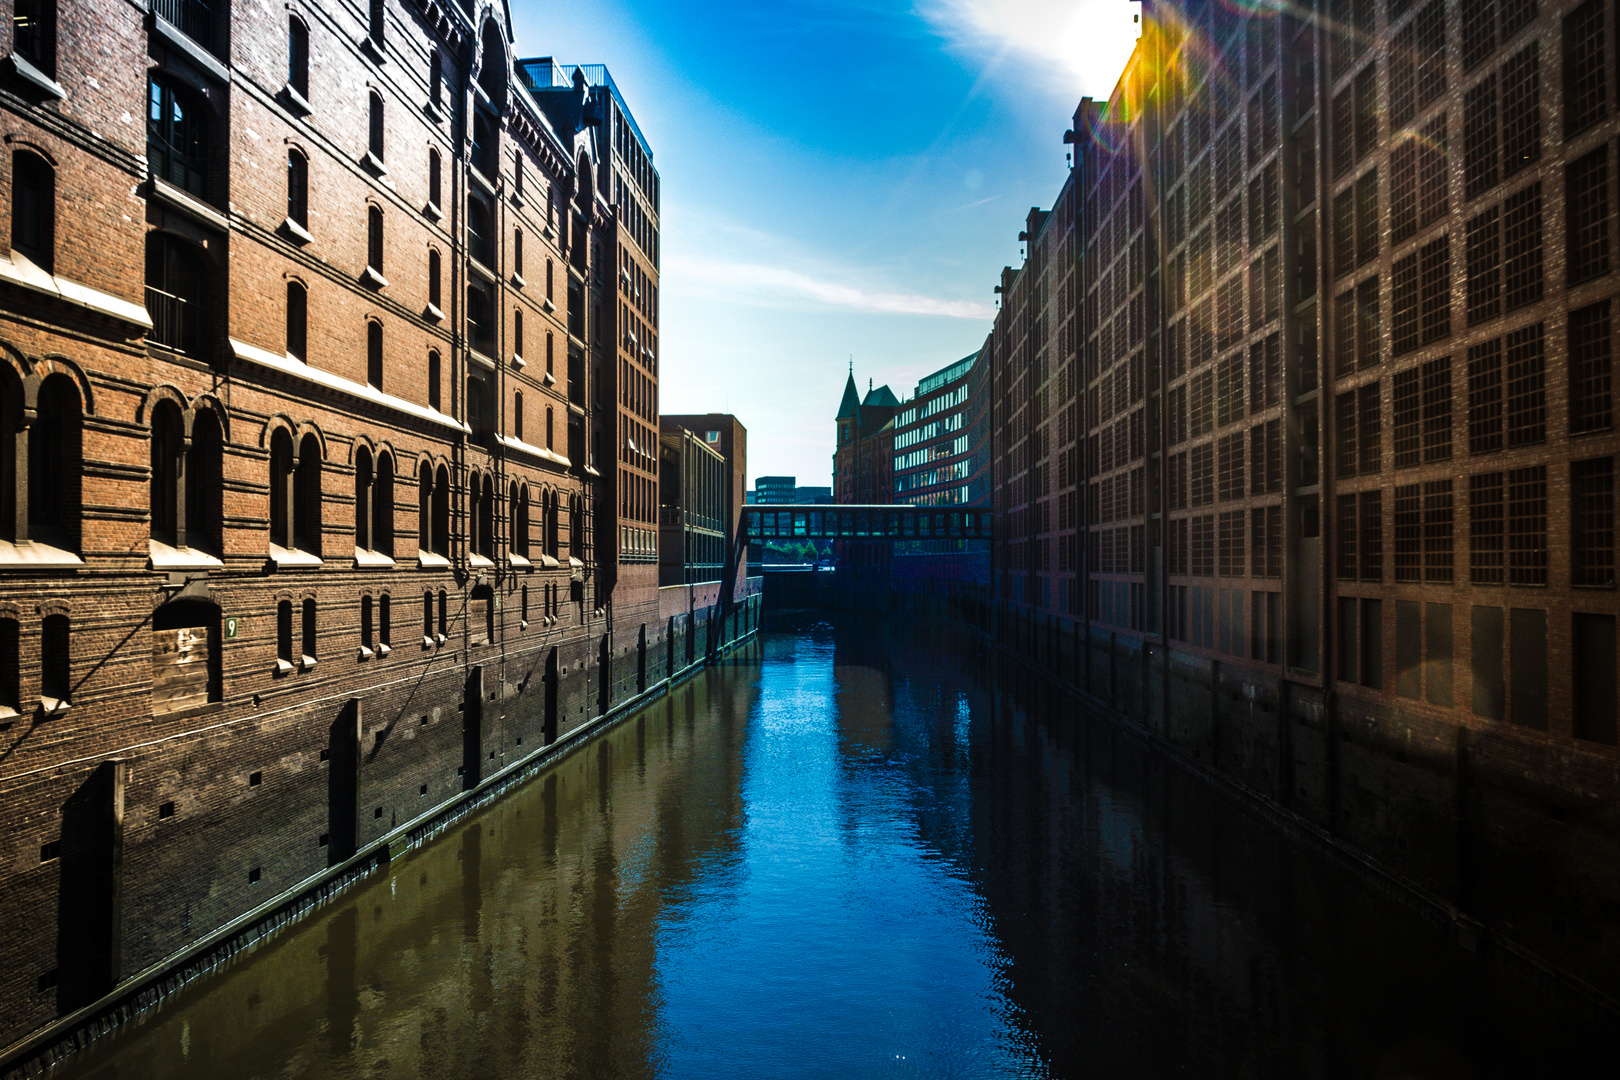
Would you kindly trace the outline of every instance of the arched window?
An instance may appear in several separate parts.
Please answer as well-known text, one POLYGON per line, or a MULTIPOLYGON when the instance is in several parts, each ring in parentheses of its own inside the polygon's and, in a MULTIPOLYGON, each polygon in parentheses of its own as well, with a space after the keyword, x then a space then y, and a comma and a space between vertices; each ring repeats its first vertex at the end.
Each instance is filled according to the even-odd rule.
POLYGON ((514 233, 513 256, 514 272, 520 279, 523 275, 523 233, 521 229, 515 229, 514 233))
POLYGON ((307 27, 302 20, 290 16, 288 27, 288 86, 301 97, 307 100, 309 95, 308 80, 309 62, 309 35, 307 27))
POLYGON ((524 434, 524 407, 523 394, 521 390, 514 392, 513 411, 513 434, 519 441, 523 440, 524 434))
POLYGON ((428 276, 429 304, 436 309, 442 308, 441 276, 441 258, 438 250, 430 248, 428 262, 428 276))
POLYGON ((430 57, 430 103, 436 109, 443 109, 443 73, 442 58, 438 49, 432 49, 430 57))
POLYGON ((193 356, 201 355, 204 348, 203 315, 206 306, 205 281, 201 260, 192 246, 168 233, 149 233, 146 263, 146 293, 147 309, 154 325, 148 336, 150 342, 193 356))
POLYGON ((71 629, 68 615, 60 613, 47 614, 43 621, 41 641, 41 703, 48 714, 69 702, 71 693, 71 629))
POLYGON ((383 329, 379 320, 367 319, 367 383, 372 387, 381 390, 383 386, 383 329))
POLYGON ((472 485, 474 504, 472 518, 472 529, 471 544, 473 553, 488 559, 494 559, 494 531, 495 515, 493 482, 487 474, 475 474, 472 485))
POLYGON ((495 240, 490 207, 484 199, 471 195, 468 199, 467 234, 468 249, 471 257, 487 268, 495 267, 495 240))
POLYGON ((322 507, 322 450, 316 435, 308 434, 301 440, 295 478, 295 497, 293 531, 296 546, 302 550, 319 556, 321 551, 322 507))
POLYGON ((433 552, 433 515, 434 475, 431 463, 424 461, 421 465, 419 473, 419 500, 418 504, 419 516, 419 549, 423 552, 433 552))
POLYGON ((286 321, 286 347, 288 355, 298 360, 307 362, 307 292, 305 287, 300 281, 290 280, 287 286, 286 321))
POLYGON ((29 539, 70 551, 77 551, 79 541, 82 408, 77 386, 67 375, 53 374, 45 379, 38 392, 36 417, 29 431, 28 496, 29 539))
POLYGON ((547 300, 553 300, 554 263, 552 259, 548 258, 546 263, 545 282, 545 293, 547 300))
POLYGON ((515 358, 521 359, 524 350, 523 341, 523 313, 522 309, 515 309, 514 313, 513 328, 513 354, 515 358))
POLYGON ((440 353, 436 350, 430 350, 428 356, 428 406, 436 410, 441 410, 441 384, 442 378, 440 353))
POLYGON ((361 598, 360 629, 360 638, 363 658, 373 656, 372 647, 374 640, 374 600, 370 594, 364 594, 361 598))
POLYGON ((442 204, 442 177, 441 172, 442 166, 440 154, 437 149, 431 149, 429 156, 429 190, 428 201, 436 212, 442 204))
POLYGON ((201 198, 207 198, 210 141, 205 111, 189 91, 170 82, 166 78, 154 75, 149 78, 147 155, 152 174, 201 198))
POLYGON ((12 154, 12 170, 11 247, 48 272, 54 270, 54 230, 55 210, 54 169, 44 158, 32 152, 19 150, 12 154))
POLYGON ((555 559, 559 556, 559 516, 560 506, 558 493, 552 490, 547 496, 547 502, 544 514, 545 520, 544 524, 545 534, 544 538, 545 554, 555 559))
POLYGON ((529 555, 530 512, 528 490, 526 486, 514 483, 511 488, 510 506, 511 518, 511 547, 512 553, 527 559, 529 555))
POLYGON ((432 497, 432 528, 433 552, 448 556, 450 545, 449 533, 450 509, 450 476, 447 466, 439 465, 435 473, 432 497))
POLYGON ((370 550, 372 546, 371 537, 372 518, 370 500, 372 495, 373 475, 372 457, 368 448, 363 445, 356 449, 355 471, 354 518, 355 545, 357 549, 370 550))
POLYGON ((150 534, 152 539, 171 546, 180 546, 183 542, 180 536, 183 435, 183 420, 179 409, 172 401, 161 401, 153 411, 151 423, 150 452, 150 534))
POLYGON ((548 450, 554 450, 554 412, 553 407, 548 405, 546 409, 545 432, 545 448, 548 450))
POLYGON ((308 230, 308 159, 296 149, 289 149, 287 160, 287 218, 302 229, 308 230))
POLYGON ((379 163, 385 160, 385 140, 384 107, 383 97, 373 90, 369 95, 369 130, 368 149, 370 153, 379 163))
POLYGON ((294 546, 292 527, 294 451, 292 438, 285 430, 279 429, 272 434, 271 443, 269 486, 270 490, 270 544, 291 550, 294 546))
POLYGON ((474 646, 487 644, 493 641, 494 633, 494 598, 492 588, 486 584, 475 585, 470 594, 467 613, 469 644, 474 646))
POLYGON ((370 0, 368 25, 369 35, 373 43, 379 47, 384 44, 384 36, 386 17, 384 0, 370 0))
POLYGON ((215 411, 209 407, 197 410, 192 426, 192 438, 184 474, 185 536, 184 545, 218 555, 223 552, 223 474, 224 440, 222 427, 215 411))
POLYGON ((372 549, 378 553, 390 558, 394 558, 394 465, 390 454, 384 451, 377 454, 371 499, 372 520, 371 531, 372 549))
POLYGON ((371 204, 368 208, 368 237, 367 262, 368 268, 380 276, 383 272, 384 241, 383 234, 383 213, 381 208, 371 204))

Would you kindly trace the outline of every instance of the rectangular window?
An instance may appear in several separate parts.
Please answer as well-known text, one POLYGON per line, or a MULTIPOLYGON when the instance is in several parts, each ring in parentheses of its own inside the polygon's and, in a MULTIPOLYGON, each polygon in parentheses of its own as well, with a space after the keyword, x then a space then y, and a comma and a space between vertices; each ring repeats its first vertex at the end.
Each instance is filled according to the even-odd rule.
POLYGON ((317 635, 316 602, 313 598, 303 600, 302 621, 302 658, 305 665, 310 665, 318 655, 317 648, 317 635))
POLYGON ((1453 608, 1450 603, 1426 603, 1425 620, 1425 682, 1428 701, 1433 704, 1450 707, 1453 703, 1453 608))
POLYGON ((1422 455, 1424 463, 1445 460, 1451 458, 1452 418, 1451 364, 1449 355, 1424 364, 1421 369, 1422 433, 1422 455))
POLYGON ((1509 685, 1509 718, 1513 723, 1539 730, 1546 730, 1548 692, 1546 610, 1512 608, 1509 617, 1509 650, 1510 658, 1509 685))
POLYGON ((1378 170, 1374 168, 1358 179, 1355 186, 1357 230, 1356 249, 1356 263, 1360 265, 1377 258, 1380 250, 1380 225, 1378 213, 1378 170))
POLYGON ((277 606, 277 659, 284 663, 291 664, 295 659, 293 651, 293 617, 292 602, 288 600, 280 600, 277 606))
POLYGON ((1414 601, 1398 600, 1396 604, 1396 693, 1401 697, 1416 699, 1421 696, 1422 686, 1421 629, 1421 609, 1419 603, 1414 601))
MULTIPOLYGON (((1419 187, 1419 228, 1425 228, 1449 214, 1448 113, 1442 112, 1427 125, 1417 148, 1419 187)), ((1443 59, 1439 66, 1444 71, 1443 59)))
POLYGON ((1612 265, 1610 227, 1611 201, 1607 162, 1607 146, 1604 144, 1566 167, 1567 282, 1572 285, 1609 273, 1612 265))
POLYGON ((1617 719, 1620 715, 1620 702, 1617 698, 1617 656, 1616 617, 1611 614, 1573 613, 1572 669, 1574 693, 1575 737, 1612 746, 1617 744, 1617 719))
POLYGON ((1504 444, 1504 427, 1502 339, 1496 339, 1470 347, 1468 355, 1468 407, 1469 449, 1471 454, 1487 453, 1502 449, 1504 444))
POLYGON ((1421 580, 1423 529, 1423 509, 1422 486, 1418 484, 1396 486, 1394 496, 1394 539, 1395 581, 1416 583, 1421 580))
POLYGON ((1215 519, 1213 515, 1202 515, 1191 520, 1191 576, 1212 577, 1215 571, 1215 519))
POLYGON ((1422 266, 1421 338, 1425 344, 1450 335, 1451 303, 1450 289, 1451 285, 1449 236, 1442 236, 1421 248, 1422 266))
POLYGON ((1356 437, 1358 430, 1356 410, 1357 396, 1356 391, 1348 391, 1337 396, 1335 406, 1337 421, 1337 475, 1341 478, 1353 477, 1359 472, 1359 457, 1356 437))
POLYGON ((1501 226, 1499 207, 1492 206, 1468 221, 1465 236, 1467 323, 1473 326, 1500 315, 1502 310, 1501 226))
POLYGON ((1220 513, 1219 518, 1219 576, 1226 578, 1240 578, 1245 576, 1246 558, 1245 531, 1245 513, 1239 510, 1220 513))
POLYGON ((1360 577, 1362 581, 1380 582, 1383 576, 1382 544, 1382 490, 1375 490, 1359 493, 1359 517, 1360 577))
POLYGON ((1420 464, 1422 452, 1422 368, 1413 368, 1396 374, 1393 379, 1393 415, 1394 465, 1399 468, 1420 464))
POLYGON ((1377 599, 1361 599, 1361 684, 1378 690, 1384 687, 1383 668, 1382 601, 1377 599))
POLYGON ((1476 474, 1470 478, 1470 581, 1477 585, 1503 584, 1506 578, 1505 537, 1505 498, 1504 473, 1476 474))
POLYGON ((1451 583, 1453 576, 1453 501, 1452 480, 1427 481, 1423 486, 1423 579, 1431 583, 1451 583))
POLYGON ((1545 365, 1543 325, 1539 323, 1510 333, 1506 338, 1505 361, 1505 413, 1507 444, 1509 448, 1540 443, 1545 440, 1546 428, 1545 365))
POLYGON ((1464 94, 1464 146, 1463 161, 1466 184, 1466 197, 1471 199, 1495 186, 1499 178, 1497 75, 1493 71, 1464 94))
POLYGON ((1392 348, 1395 356, 1416 348, 1420 345, 1419 327, 1419 255, 1416 252, 1395 262, 1392 269, 1392 348))
POLYGON ((1604 457, 1571 463, 1572 583, 1577 586, 1613 588, 1615 584, 1615 507, 1614 457, 1604 457))
POLYGON ((1357 440, 1359 445, 1360 473, 1367 474, 1379 472, 1382 468, 1381 441, 1381 408, 1380 385, 1377 381, 1359 387, 1358 426, 1357 440))
POLYGON ((1475 715, 1499 721, 1505 718, 1504 624, 1502 607, 1472 606, 1470 619, 1472 706, 1475 715))
POLYGON ((1221 438, 1218 445, 1219 497, 1221 501, 1230 501, 1244 498, 1244 486, 1243 435, 1240 431, 1221 438))
POLYGON ((1509 177, 1540 158, 1541 128, 1541 110, 1539 92, 1539 42, 1532 41, 1503 65, 1501 77, 1502 105, 1502 175, 1509 177))
POLYGON ((1503 297, 1505 309, 1511 310, 1533 302, 1543 295, 1542 192, 1539 181, 1508 197, 1503 203, 1502 220, 1503 246, 1503 297))
POLYGON ((1512 470, 1508 473, 1507 502, 1508 583, 1516 585, 1547 585, 1547 482, 1545 465, 1512 470))
POLYGON ((1339 541, 1338 578, 1345 580, 1355 580, 1358 576, 1358 554, 1357 533, 1358 529, 1357 494, 1348 494, 1337 497, 1338 537, 1339 541))
POLYGON ((1571 432, 1576 434, 1610 429, 1613 422, 1611 301, 1606 301, 1570 312, 1568 326, 1571 432))

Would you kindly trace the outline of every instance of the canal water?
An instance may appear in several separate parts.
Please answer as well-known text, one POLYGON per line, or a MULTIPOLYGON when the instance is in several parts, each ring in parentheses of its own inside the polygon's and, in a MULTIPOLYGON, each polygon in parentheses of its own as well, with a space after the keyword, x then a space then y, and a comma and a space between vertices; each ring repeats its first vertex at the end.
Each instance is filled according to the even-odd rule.
POLYGON ((1595 1035, 1549 1013, 1395 909, 1153 759, 1115 731, 1001 672, 980 649, 940 631, 901 623, 787 614, 769 618, 761 637, 443 836, 73 1061, 58 1076, 109 1078, 984 1077, 1127 1077, 1426 1078, 1574 1076, 1604 1052, 1595 1035))

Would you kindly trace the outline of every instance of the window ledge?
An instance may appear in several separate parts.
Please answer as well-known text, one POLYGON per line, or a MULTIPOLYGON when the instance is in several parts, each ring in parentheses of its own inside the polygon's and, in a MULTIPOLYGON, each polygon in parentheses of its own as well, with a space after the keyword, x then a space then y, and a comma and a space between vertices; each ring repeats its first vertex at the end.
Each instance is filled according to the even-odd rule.
POLYGON ((447 557, 439 554, 419 549, 417 562, 419 567, 430 568, 447 568, 451 565, 447 557))
POLYGON ((434 648, 435 642, 431 636, 424 636, 422 639, 422 648, 425 650, 434 648))
POLYGON ((428 118, 436 123, 442 122, 445 118, 445 112, 439 105, 430 100, 424 105, 423 109, 424 113, 428 118))
POLYGON ((67 700, 42 695, 39 700, 40 711, 46 719, 66 714, 71 707, 71 703, 67 700))
POLYGON ((469 266, 492 285, 499 281, 498 275, 491 269, 484 265, 482 261, 473 256, 469 255, 468 260, 469 266))
POLYGON ((542 381, 545 385, 550 386, 554 385, 556 381, 555 376, 548 370, 542 377, 542 381))
POLYGON ((323 565, 322 559, 312 553, 298 549, 287 549, 275 544, 269 544, 269 560, 279 569, 287 569, 317 567, 323 565))
POLYGON ((205 571, 225 568, 222 561, 197 549, 186 547, 174 547, 154 539, 149 539, 149 568, 153 570, 170 571, 205 571))
POLYGON ((553 451, 532 445, 516 438, 497 434, 496 440, 499 445, 508 451, 537 461, 564 469, 571 468, 571 463, 569 459, 553 451))
POLYGON ((85 563, 79 556, 67 551, 34 541, 26 541, 15 543, 0 540, 0 567, 12 570, 33 570, 78 569, 84 567, 85 563))
POLYGON ((372 568, 391 567, 395 566, 395 560, 387 555, 371 550, 355 548, 355 566, 363 568, 368 567, 372 568))
POLYGON ((495 565, 491 559, 481 554, 473 553, 469 555, 469 565, 474 567, 483 568, 493 568, 495 565))
POLYGON ((443 212, 437 203, 430 201, 425 204, 423 212, 425 216, 432 220, 437 221, 443 218, 443 212))
POLYGON ((66 99, 66 90, 56 81, 41 71, 25 58, 13 51, 7 58, 15 75, 50 96, 59 99, 66 99))
POLYGON ((360 281, 375 288, 380 289, 388 287, 389 282, 380 272, 368 265, 360 277, 360 281))
POLYGON ((570 400, 567 404, 569 413, 582 418, 586 415, 585 410, 582 406, 570 400))
POLYGON ((532 568, 533 565, 529 559, 519 554, 512 553, 508 556, 510 565, 514 567, 525 568, 532 568))
POLYGON ((66 302, 147 330, 153 325, 149 314, 144 307, 49 273, 14 249, 8 259, 0 255, 0 280, 28 289, 56 297, 66 302))
POLYGON ((180 51, 220 83, 229 84, 231 80, 230 70, 209 50, 153 11, 151 29, 168 44, 180 51))
POLYGON ((548 569, 555 569, 559 567, 560 563, 556 557, 549 555, 541 555, 541 567, 548 569))
POLYGON ((282 229, 296 242, 303 244, 313 243, 314 238, 305 227, 294 221, 290 217, 283 220, 282 229))
POLYGON ((236 358, 337 392, 387 408, 399 413, 462 433, 471 431, 466 425, 432 408, 424 407, 334 374, 320 370, 290 356, 275 354, 232 338, 229 342, 236 358))
POLYGON ((391 645, 384 643, 379 643, 376 647, 376 652, 379 657, 386 657, 392 650, 391 645))
POLYGON ((376 63, 382 64, 387 62, 387 57, 382 46, 379 45, 371 35, 369 33, 361 39, 360 47, 363 52, 376 63))
POLYGON ((548 313, 553 313, 557 310, 555 302, 549 297, 543 300, 541 305, 543 310, 548 313))
POLYGON ((309 101, 298 90, 289 83, 284 86, 280 96, 283 103, 294 114, 301 117, 309 115, 313 112, 313 108, 309 101))
POLYGON ((295 669, 293 664, 285 659, 278 658, 276 662, 276 673, 279 675, 286 675, 292 673, 295 669))
POLYGON ((441 633, 434 634, 434 641, 436 645, 441 646, 447 644, 447 638, 445 634, 441 633))
POLYGON ((389 178, 389 171, 384 161, 369 150, 361 160, 361 164, 369 171, 387 188, 394 189, 396 184, 389 178))
POLYGON ((474 347, 469 345, 467 354, 469 359, 488 370, 493 371, 498 367, 497 363, 491 358, 481 352, 474 347))
POLYGON ((519 625, 521 630, 527 630, 529 627, 529 622, 525 619, 521 619, 519 625))
POLYGON ((571 569, 583 569, 584 565, 579 559, 570 556, 568 563, 571 569))
POLYGON ((515 287, 522 288, 526 287, 526 279, 520 273, 514 272, 511 276, 511 282, 515 287))
POLYGON ((373 650, 365 646, 358 647, 358 654, 357 659, 361 661, 367 660, 373 658, 375 654, 373 650))
POLYGON ((188 192, 152 174, 149 179, 149 196, 181 212, 205 225, 223 232, 229 232, 229 222, 225 215, 188 192))
POLYGON ((514 353, 511 360, 512 366, 520 370, 526 366, 526 362, 521 356, 514 353))
POLYGON ((444 318, 444 314, 439 307, 429 302, 424 308, 423 317, 435 322, 442 322, 444 318))
POLYGON ((300 657, 299 666, 304 670, 312 670, 317 666, 318 662, 317 658, 308 655, 304 655, 300 657))
POLYGON ((490 195, 496 194, 496 190, 492 181, 475 165, 471 165, 467 171, 467 175, 473 180, 476 185, 482 188, 490 195))

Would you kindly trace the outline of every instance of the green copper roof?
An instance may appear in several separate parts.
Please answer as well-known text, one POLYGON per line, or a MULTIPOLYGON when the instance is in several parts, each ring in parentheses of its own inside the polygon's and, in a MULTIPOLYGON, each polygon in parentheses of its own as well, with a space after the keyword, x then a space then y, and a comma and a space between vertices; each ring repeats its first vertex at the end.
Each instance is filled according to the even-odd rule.
POLYGON ((869 392, 866 398, 861 404, 865 406, 881 407, 898 406, 900 402, 887 385, 869 392))
POLYGON ((859 404, 859 396, 852 373, 848 377, 836 420, 850 419, 854 417, 859 404))

